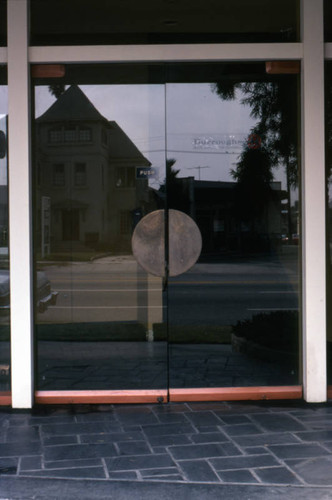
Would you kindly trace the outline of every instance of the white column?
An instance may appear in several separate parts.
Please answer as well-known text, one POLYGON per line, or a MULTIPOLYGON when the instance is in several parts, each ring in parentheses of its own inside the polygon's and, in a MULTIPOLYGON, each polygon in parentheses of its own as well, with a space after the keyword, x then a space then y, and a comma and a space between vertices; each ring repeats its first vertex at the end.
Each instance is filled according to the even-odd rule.
POLYGON ((327 399, 326 356, 326 296, 325 225, 325 160, 324 151, 325 147, 324 126, 324 54, 323 31, 323 0, 302 0, 302 32, 303 50, 302 83, 302 160, 303 167, 302 186, 303 270, 303 369, 304 399, 309 402, 321 402, 327 399))
POLYGON ((30 126, 28 62, 28 0, 9 1, 7 3, 8 15, 8 110, 9 172, 10 279, 11 297, 11 341, 12 405, 16 408, 28 408, 32 406, 33 400, 33 324, 32 279, 31 210, 30 196, 31 190, 29 168, 30 150, 29 131, 30 126))

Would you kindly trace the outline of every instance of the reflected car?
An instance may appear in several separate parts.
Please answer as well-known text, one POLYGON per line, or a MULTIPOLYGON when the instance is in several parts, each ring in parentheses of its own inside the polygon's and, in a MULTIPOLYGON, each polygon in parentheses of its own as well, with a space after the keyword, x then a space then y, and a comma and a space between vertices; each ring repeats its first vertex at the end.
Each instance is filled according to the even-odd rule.
POLYGON ((297 233, 293 233, 292 236, 292 240, 293 244, 299 244, 299 234, 297 233))
MULTIPOLYGON (((37 311, 41 313, 45 312, 50 305, 55 305, 57 301, 58 292, 52 291, 50 282, 43 271, 37 271, 37 311)), ((1 269, 0 272, 0 312, 5 313, 9 313, 10 307, 10 283, 9 270, 5 270, 1 269)))

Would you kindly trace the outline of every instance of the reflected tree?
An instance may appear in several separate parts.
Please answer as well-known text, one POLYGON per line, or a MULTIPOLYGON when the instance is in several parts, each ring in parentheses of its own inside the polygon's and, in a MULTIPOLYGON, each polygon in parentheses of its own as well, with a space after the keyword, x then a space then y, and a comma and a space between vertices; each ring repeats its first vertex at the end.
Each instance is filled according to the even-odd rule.
POLYGON ((49 92, 58 99, 65 91, 65 84, 63 83, 54 83, 50 85, 49 86, 49 92))
MULTIPOLYGON (((278 80, 274 81, 245 82, 223 81, 217 82, 212 85, 212 90, 224 100, 234 100, 238 94, 242 94, 241 103, 251 107, 251 116, 258 121, 255 126, 251 129, 251 133, 260 137, 264 154, 268 159, 264 165, 270 172, 261 172, 263 176, 262 183, 269 175, 272 182, 273 178, 273 169, 283 166, 285 167, 287 183, 288 224, 289 242, 293 234, 291 211, 291 189, 297 186, 298 173, 298 156, 297 152, 298 144, 297 115, 295 110, 297 103, 297 84, 296 79, 284 76, 278 80)), ((243 162, 247 160, 245 150, 241 156, 238 167, 243 169, 243 162)))
POLYGON ((173 168, 177 160, 173 158, 168 158, 166 161, 166 177, 163 184, 161 185, 159 190, 163 193, 167 193, 167 202, 168 208, 176 209, 187 213, 189 205, 188 191, 187 186, 183 179, 178 178, 178 176, 180 169, 173 168))

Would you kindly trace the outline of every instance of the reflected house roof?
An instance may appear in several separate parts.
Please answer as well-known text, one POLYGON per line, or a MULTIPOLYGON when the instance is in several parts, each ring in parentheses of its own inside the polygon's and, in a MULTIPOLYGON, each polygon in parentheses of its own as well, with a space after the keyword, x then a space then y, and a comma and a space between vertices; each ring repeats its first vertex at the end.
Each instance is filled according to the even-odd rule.
POLYGON ((135 145, 115 121, 109 121, 110 130, 109 134, 110 146, 110 159, 116 163, 120 163, 124 160, 126 161, 130 160, 132 164, 134 159, 137 166, 151 166, 151 162, 146 158, 142 154, 135 145))
POLYGON ((116 122, 107 120, 95 107, 80 88, 76 85, 72 85, 57 99, 49 109, 36 120, 38 124, 43 124, 73 122, 103 122, 108 129, 109 145, 109 157, 111 161, 119 166, 128 164, 138 166, 145 166, 147 167, 151 165, 150 161, 143 155, 127 135, 116 122))
POLYGON ((83 121, 107 121, 105 117, 103 117, 91 102, 78 86, 72 85, 62 94, 60 96, 46 112, 37 119, 37 123, 48 122, 83 121))

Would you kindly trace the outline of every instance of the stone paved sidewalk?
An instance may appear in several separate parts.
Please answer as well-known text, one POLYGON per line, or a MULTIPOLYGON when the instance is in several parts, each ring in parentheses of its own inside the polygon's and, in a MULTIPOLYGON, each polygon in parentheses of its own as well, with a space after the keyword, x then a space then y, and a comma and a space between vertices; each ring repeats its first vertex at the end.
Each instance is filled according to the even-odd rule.
POLYGON ((300 402, 218 403, 189 403, 150 405, 110 405, 37 408, 31 412, 0 409, 0 498, 1 494, 1 480, 24 478, 57 478, 95 480, 107 482, 118 481, 142 482, 193 483, 224 485, 291 486, 300 488, 332 486, 332 404, 311 405, 300 402))

